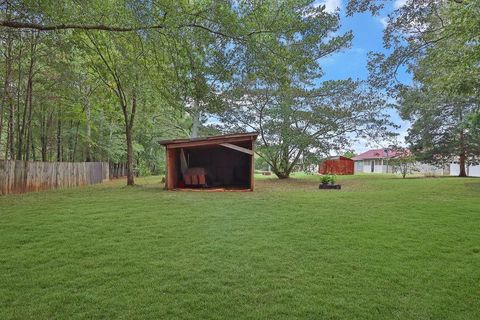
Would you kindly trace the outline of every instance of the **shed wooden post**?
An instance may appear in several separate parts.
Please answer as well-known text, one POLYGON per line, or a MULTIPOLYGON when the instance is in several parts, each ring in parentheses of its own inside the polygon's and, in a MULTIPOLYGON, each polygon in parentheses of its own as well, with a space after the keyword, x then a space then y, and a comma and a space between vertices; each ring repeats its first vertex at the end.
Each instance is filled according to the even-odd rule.
POLYGON ((169 168, 168 159, 168 146, 166 146, 165 151, 165 180, 164 189, 167 190, 168 190, 168 186, 169 176, 168 172, 169 168))
POLYGON ((254 191, 254 181, 255 163, 255 146, 254 139, 252 136, 251 143, 251 149, 253 152, 251 156, 251 166, 250 183, 250 187, 251 191, 254 191))
POLYGON ((166 163, 166 189, 170 190, 176 188, 177 173, 176 172, 176 150, 175 148, 171 148, 167 146, 166 151, 167 162, 166 163))

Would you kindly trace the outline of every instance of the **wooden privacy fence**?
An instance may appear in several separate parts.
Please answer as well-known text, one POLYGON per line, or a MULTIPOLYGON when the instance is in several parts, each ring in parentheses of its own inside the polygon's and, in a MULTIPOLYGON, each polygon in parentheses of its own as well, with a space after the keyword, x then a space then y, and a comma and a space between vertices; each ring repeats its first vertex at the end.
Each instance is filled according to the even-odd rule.
POLYGON ((30 192, 58 188, 66 188, 99 183, 109 180, 109 166, 108 162, 38 162, 7 160, 0 160, 0 195, 30 192))

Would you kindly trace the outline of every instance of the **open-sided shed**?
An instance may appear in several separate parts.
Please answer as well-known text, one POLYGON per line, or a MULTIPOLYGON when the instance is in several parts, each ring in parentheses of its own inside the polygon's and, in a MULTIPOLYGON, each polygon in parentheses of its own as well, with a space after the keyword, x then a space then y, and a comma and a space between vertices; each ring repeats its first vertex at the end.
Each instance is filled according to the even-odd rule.
POLYGON ((319 167, 319 173, 322 174, 351 175, 354 174, 354 161, 349 158, 341 156, 337 156, 335 157, 331 157, 322 162, 319 167))
POLYGON ((166 146, 166 177, 165 188, 169 190, 182 189, 236 190, 254 190, 254 157, 255 143, 258 133, 241 133, 200 138, 180 139, 160 141, 160 144, 166 146))

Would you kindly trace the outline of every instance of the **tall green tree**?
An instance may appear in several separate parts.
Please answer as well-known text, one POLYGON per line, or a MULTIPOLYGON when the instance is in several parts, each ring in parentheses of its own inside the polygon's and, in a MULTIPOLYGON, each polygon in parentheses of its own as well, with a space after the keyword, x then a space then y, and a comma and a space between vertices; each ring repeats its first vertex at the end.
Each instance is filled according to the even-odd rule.
POLYGON ((416 89, 409 88, 403 91, 400 96, 399 107, 402 117, 412 123, 406 139, 417 159, 424 162, 440 165, 444 165, 452 161, 458 161, 460 168, 459 176, 466 176, 466 165, 478 163, 480 152, 480 143, 475 133, 469 126, 469 116, 479 111, 478 101, 471 101, 470 99, 454 98, 439 94, 424 87, 416 89))
POLYGON ((388 135, 388 126, 392 125, 382 111, 383 101, 354 81, 331 81, 323 83, 321 87, 307 90, 294 87, 280 87, 276 90, 265 88, 255 88, 231 103, 236 106, 224 114, 222 119, 228 128, 236 130, 248 129, 258 131, 260 135, 257 153, 270 165, 273 172, 281 179, 288 178, 295 167, 301 159, 312 158, 320 158, 333 150, 339 151, 350 145, 351 141, 355 136, 370 137, 376 137, 388 135))
POLYGON ((351 138, 356 135, 365 135, 384 133, 388 122, 380 109, 386 103, 361 83, 350 79, 342 81, 320 81, 323 74, 320 64, 320 59, 349 46, 353 35, 349 32, 342 34, 334 34, 339 28, 340 19, 338 13, 327 13, 324 6, 314 6, 306 2, 299 1, 296 6, 285 8, 282 4, 278 4, 278 10, 262 11, 261 21, 282 20, 281 33, 273 35, 261 35, 258 42, 248 43, 245 51, 239 53, 242 57, 238 65, 240 77, 226 99, 232 107, 220 116, 228 130, 255 130, 260 134, 257 152, 271 167, 273 172, 281 179, 288 178, 300 159, 310 158, 313 154, 319 157, 326 154, 331 150, 338 150, 348 145, 351 138))
MULTIPOLYGON (((168 126, 178 129, 184 126, 185 112, 177 112, 177 107, 182 104, 189 106, 189 102, 193 101, 193 108, 181 108, 191 114, 194 133, 204 110, 209 109, 215 98, 214 76, 227 74, 221 71, 222 51, 258 34, 276 31, 259 29, 254 12, 260 9, 264 10, 273 4, 268 2, 237 6, 237 3, 210 1, 201 2, 181 1, 128 1, 120 3, 114 0, 77 2, 69 1, 59 3, 51 1, 13 1, 2 2, 0 22, 7 38, 12 34, 28 33, 46 39, 60 38, 64 40, 77 37, 70 44, 84 37, 88 39, 88 46, 80 46, 84 53, 76 55, 68 50, 57 50, 84 68, 67 68, 74 73, 72 80, 76 85, 69 89, 70 98, 80 92, 82 112, 67 112, 66 101, 72 102, 76 99, 63 99, 61 108, 52 110, 36 99, 37 91, 30 90, 30 84, 37 89, 36 78, 27 83, 25 91, 19 87, 2 103, 0 127, 0 137, 4 137, 3 128, 4 104, 12 104, 10 97, 25 95, 25 120, 22 124, 17 144, 23 146, 19 152, 28 159, 30 150, 36 150, 32 141, 37 139, 31 135, 35 119, 31 119, 31 110, 38 110, 40 129, 38 134, 44 160, 52 159, 52 145, 56 145, 56 160, 64 160, 64 146, 71 147, 76 154, 79 137, 84 147, 86 160, 105 159, 104 155, 98 155, 104 146, 112 150, 117 132, 110 131, 110 144, 101 146, 93 139, 95 121, 99 121, 98 131, 103 131, 99 127, 118 128, 119 118, 112 114, 103 112, 90 102, 111 106, 113 100, 94 84, 98 78, 114 97, 121 113, 125 132, 126 158, 128 165, 128 185, 133 184, 135 145, 140 146, 135 150, 146 150, 135 142, 134 130, 136 113, 141 109, 143 120, 151 119, 150 124, 176 121, 168 126), (188 83, 183 97, 178 83, 188 83), (74 129, 74 139, 65 139, 74 129), (177 78, 170 77, 173 69, 177 72, 177 78), (93 75, 84 75, 84 70, 92 71, 93 75), (146 98, 155 96, 155 92, 159 93, 155 99, 146 98), (164 119, 158 122, 160 114, 164 119), (95 157, 92 149, 96 149, 95 157)), ((7 74, 4 87, 7 93, 12 86, 12 58, 5 58, 7 74)), ((42 66, 35 60, 34 66, 52 68, 52 62, 46 61, 42 66)), ((29 59, 24 58, 19 61, 23 70, 29 59)), ((61 67, 51 74, 55 76, 62 74, 61 67)), ((38 94, 48 93, 47 85, 38 94)), ((57 52, 52 45, 47 51, 57 52)), ((106 152, 109 160, 113 152, 106 152)))

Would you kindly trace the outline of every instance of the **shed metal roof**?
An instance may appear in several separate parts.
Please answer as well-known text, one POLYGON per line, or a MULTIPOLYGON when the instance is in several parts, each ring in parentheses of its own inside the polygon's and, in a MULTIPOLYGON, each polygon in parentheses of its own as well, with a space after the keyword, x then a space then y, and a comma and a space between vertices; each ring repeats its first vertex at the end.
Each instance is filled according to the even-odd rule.
POLYGON ((193 138, 187 138, 167 140, 162 140, 158 143, 165 146, 174 147, 181 147, 188 146, 217 144, 225 142, 232 142, 241 141, 256 140, 258 133, 256 132, 252 132, 248 133, 238 133, 214 136, 193 138))
POLYGON ((382 159, 392 158, 396 156, 398 152, 394 150, 376 149, 372 149, 358 155, 352 158, 352 160, 357 161, 357 160, 374 159, 382 159))
POLYGON ((331 156, 324 159, 325 160, 349 160, 353 161, 352 159, 344 156, 337 155, 335 156, 331 156))

